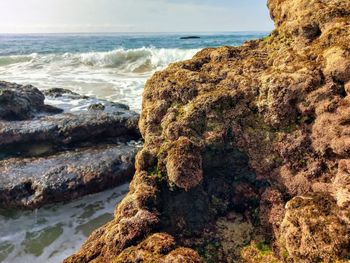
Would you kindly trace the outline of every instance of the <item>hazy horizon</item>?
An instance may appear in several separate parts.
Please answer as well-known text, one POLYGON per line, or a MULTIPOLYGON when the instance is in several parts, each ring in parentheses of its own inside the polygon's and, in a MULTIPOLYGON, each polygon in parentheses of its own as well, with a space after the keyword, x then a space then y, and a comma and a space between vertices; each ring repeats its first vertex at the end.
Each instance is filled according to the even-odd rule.
POLYGON ((245 31, 240 31, 181 31, 177 32, 177 31, 168 32, 164 31, 164 32, 160 31, 156 32, 127 32, 129 31, 121 32, 66 32, 12 32, 0 32, 0 35, 38 35, 42 36, 43 35, 122 35, 120 36, 127 35, 168 35, 166 34, 173 35, 188 34, 188 36, 196 34, 205 36, 206 35, 225 35, 240 34, 253 33, 251 34, 258 33, 268 33, 272 30, 251 30, 245 31))
POLYGON ((192 0, 188 1, 180 0, 131 0, 127 1, 117 0, 49 0, 45 1, 39 0, 0 0, 0 34, 38 34, 61 33, 160 33, 221 33, 244 32, 266 32, 274 29, 265 1, 257 0, 247 0, 243 1, 225 0, 216 1, 212 0, 192 0))

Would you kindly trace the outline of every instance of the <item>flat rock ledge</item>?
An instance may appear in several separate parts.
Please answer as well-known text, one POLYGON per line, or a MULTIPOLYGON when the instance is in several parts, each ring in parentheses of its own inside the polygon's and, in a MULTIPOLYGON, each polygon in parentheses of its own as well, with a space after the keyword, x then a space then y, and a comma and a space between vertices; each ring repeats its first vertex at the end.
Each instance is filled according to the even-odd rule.
POLYGON ((134 157, 137 151, 137 147, 124 145, 101 145, 96 146, 67 151, 43 157, 21 158, 12 158, 0 161, 0 167, 3 167, 0 173, 0 198, 2 205, 9 207, 35 208, 45 204, 75 199, 84 195, 99 192, 114 186, 122 184, 131 179, 134 172, 134 157))
POLYGON ((0 206, 29 209, 34 209, 49 203, 67 201, 89 194, 98 192, 118 185, 130 180, 134 172, 134 158, 140 146, 138 124, 139 115, 131 110, 125 105, 79 95, 68 90, 58 88, 42 92, 32 86, 25 86, 0 81, 0 206))

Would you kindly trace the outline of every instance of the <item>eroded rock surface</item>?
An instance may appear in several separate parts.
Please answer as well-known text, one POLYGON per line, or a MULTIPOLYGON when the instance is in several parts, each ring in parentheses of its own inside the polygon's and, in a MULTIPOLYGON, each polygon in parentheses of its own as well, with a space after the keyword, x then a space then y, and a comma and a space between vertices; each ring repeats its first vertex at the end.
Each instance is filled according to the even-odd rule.
POLYGON ((86 194, 94 193, 123 183, 131 178, 134 172, 134 158, 140 146, 134 141, 140 138, 137 126, 139 116, 125 105, 87 97, 62 89, 53 89, 44 92, 46 96, 39 90, 31 86, 24 86, 0 81, 1 95, 6 97, 6 102, 1 101, 0 106, 0 137, 0 205, 6 207, 35 208, 48 203, 71 200, 86 194))
POLYGON ((45 204, 56 202, 71 200, 84 195, 98 192, 121 184, 131 179, 134 172, 134 157, 137 151, 137 147, 122 145, 99 145, 101 146, 87 147, 82 149, 66 151, 43 157, 27 158, 11 158, 0 162, 1 171, 0 172, 0 202, 2 206, 13 207, 35 208, 45 204))
POLYGON ((346 258, 349 254, 349 226, 347 220, 350 215, 350 211, 342 210, 336 205, 335 201, 332 197, 318 193, 311 196, 297 196, 287 203, 285 216, 281 225, 280 232, 280 237, 281 245, 284 245, 286 250, 291 258, 298 259, 298 262, 316 262, 321 259, 325 262, 335 262, 340 258, 346 258))
MULTIPOLYGON (((0 121, 0 145, 3 149, 10 148, 14 149, 19 148, 24 144, 38 144, 42 143, 56 145, 60 146, 82 141, 90 141, 94 139, 97 141, 101 138, 113 138, 122 137, 130 140, 139 138, 139 134, 137 126, 139 115, 134 112, 129 110, 127 106, 120 104, 97 100, 86 97, 65 90, 55 89, 44 92, 50 95, 46 97, 46 101, 60 109, 60 114, 49 115, 38 112, 30 120, 16 121, 0 121), (96 101, 102 105, 103 109, 96 110, 92 105, 96 105, 96 101)), ((22 89, 26 90, 26 86, 16 86, 18 91, 22 89)), ((41 92, 37 90, 42 97, 44 96, 41 92)))
POLYGON ((32 118, 36 114, 43 112, 48 113, 58 113, 63 110, 47 105, 43 104, 45 98, 42 92, 41 92, 36 88, 30 85, 26 85, 26 86, 0 81, 0 119, 9 120, 23 120, 32 118))
POLYGON ((164 259, 176 252, 177 257, 183 257, 182 262, 347 262, 350 256, 349 174, 350 148, 349 132, 350 84, 350 4, 349 0, 269 0, 268 4, 276 29, 265 39, 247 42, 240 47, 205 48, 190 60, 170 65, 166 70, 156 73, 147 83, 143 97, 143 108, 139 126, 145 141, 145 148, 137 155, 136 172, 128 195, 116 209, 114 220, 93 234, 76 254, 68 258, 65 262, 118 262, 121 258, 126 262, 164 259), (222 231, 222 217, 232 211, 243 214, 245 219, 253 225, 255 234, 239 256, 227 255, 224 249, 231 239, 229 231, 222 231))

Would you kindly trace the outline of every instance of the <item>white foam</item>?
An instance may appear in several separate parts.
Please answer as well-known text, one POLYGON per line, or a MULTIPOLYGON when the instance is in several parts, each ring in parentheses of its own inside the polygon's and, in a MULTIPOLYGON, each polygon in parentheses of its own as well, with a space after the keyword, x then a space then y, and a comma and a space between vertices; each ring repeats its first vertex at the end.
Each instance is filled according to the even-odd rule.
POLYGON ((85 197, 79 200, 67 204, 63 204, 47 207, 34 211, 17 212, 11 217, 0 215, 0 244, 9 244, 14 246, 13 250, 3 262, 20 263, 26 262, 47 263, 55 263, 60 262, 79 248, 87 238, 81 230, 82 226, 89 224, 96 228, 100 225, 92 220, 105 215, 113 216, 114 208, 117 203, 121 201, 128 188, 128 183, 112 190, 97 194, 85 197), (43 231, 45 228, 57 226, 62 226, 63 232, 49 245, 45 246, 42 254, 36 256, 26 248, 25 243, 31 233, 43 231))
POLYGON ((198 50, 196 49, 170 49, 144 48, 135 49, 118 49, 108 52, 75 53, 57 54, 34 54, 23 56, 0 57, 0 71, 1 80, 34 85, 41 89, 56 88, 65 88, 86 95, 92 95, 102 99, 107 99, 128 104, 132 110, 141 111, 141 99, 144 85, 147 79, 157 70, 163 69, 170 63, 191 58, 198 50), (11 61, 6 63, 1 61, 11 61))

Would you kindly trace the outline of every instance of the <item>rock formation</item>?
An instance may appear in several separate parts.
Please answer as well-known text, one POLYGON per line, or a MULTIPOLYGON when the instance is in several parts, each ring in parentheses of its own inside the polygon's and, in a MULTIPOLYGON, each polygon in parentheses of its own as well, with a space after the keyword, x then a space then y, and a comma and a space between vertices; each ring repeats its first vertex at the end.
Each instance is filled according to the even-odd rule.
POLYGON ((47 203, 70 200, 88 194, 104 190, 130 180, 134 172, 134 158, 138 149, 136 143, 127 145, 130 140, 139 140, 139 134, 137 126, 139 116, 134 112, 130 111, 127 106, 82 96, 73 92, 61 89, 54 89, 42 92, 31 86, 24 86, 0 81, 0 206, 5 207, 36 208, 47 203))
POLYGON ((268 5, 276 28, 267 38, 248 42, 240 47, 224 47, 203 49, 190 60, 170 65, 166 70, 156 73, 147 83, 143 97, 143 109, 139 125, 145 141, 144 149, 137 155, 135 175, 128 195, 116 209, 114 220, 92 234, 80 250, 64 262, 306 262, 347 262, 350 256, 350 36, 350 0, 269 0, 268 5), (237 234, 236 221, 230 213, 238 213, 247 222, 245 236, 239 245, 232 236, 237 234))
POLYGON ((55 113, 59 113, 63 111, 59 109, 54 107, 44 104, 45 95, 36 88, 30 85, 24 86, 12 83, 0 81, 0 119, 7 120, 23 120, 32 118, 36 114, 40 112, 55 113))
POLYGON ((121 184, 130 180, 134 172, 134 160, 137 150, 134 146, 120 145, 109 144, 82 148, 60 152, 39 157, 20 157, 7 159, 0 161, 0 166, 2 169, 0 172, 0 201, 2 207, 36 208, 45 204, 56 202, 72 200, 81 196, 102 191, 121 184))

